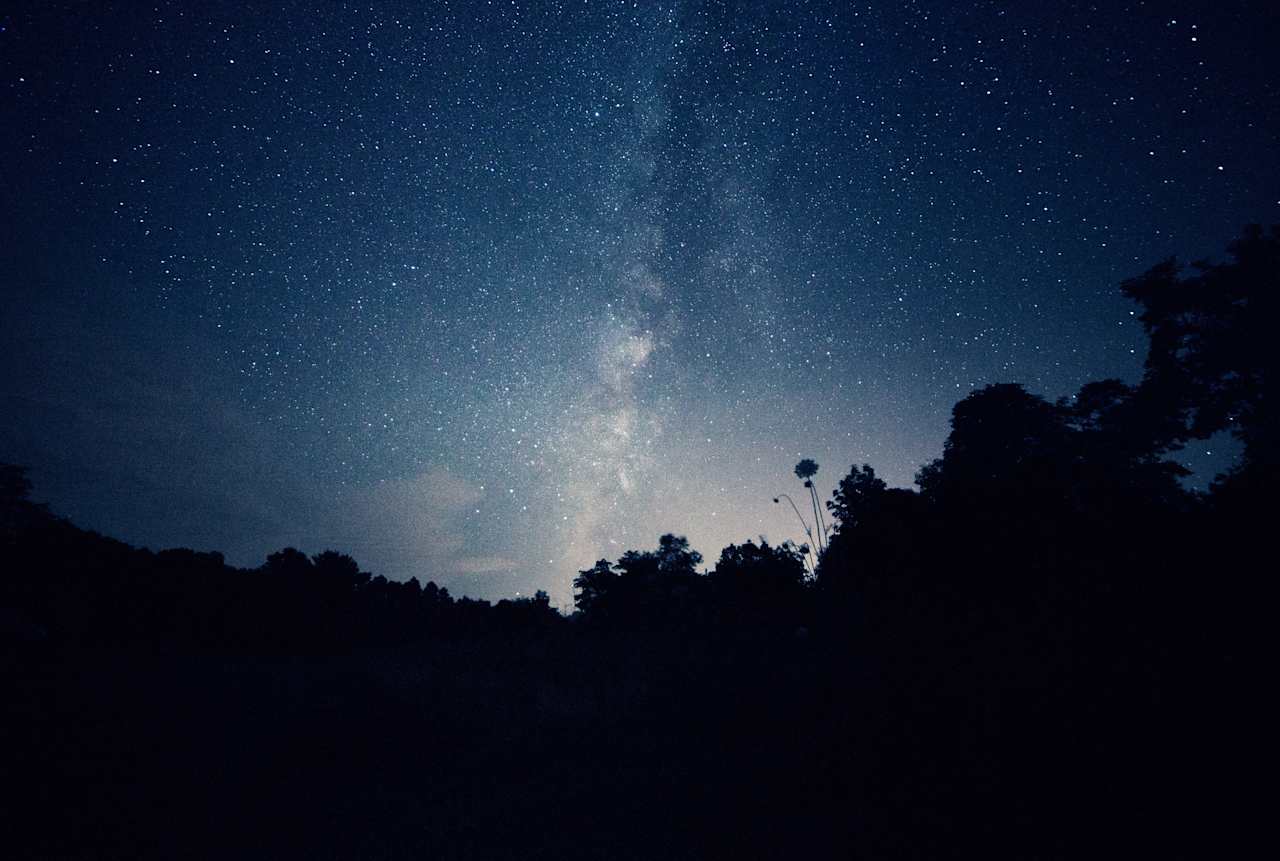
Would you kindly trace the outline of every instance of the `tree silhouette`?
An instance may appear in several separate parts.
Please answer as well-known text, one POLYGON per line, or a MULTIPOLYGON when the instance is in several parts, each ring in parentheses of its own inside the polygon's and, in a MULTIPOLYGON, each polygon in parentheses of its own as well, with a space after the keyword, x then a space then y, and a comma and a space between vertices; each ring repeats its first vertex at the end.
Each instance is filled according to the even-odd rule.
POLYGON ((1142 396, 1140 390, 1113 379, 1086 383, 1073 399, 1060 399, 1058 406, 1072 435, 1077 465, 1074 483, 1080 505, 1118 511, 1128 506, 1150 502, 1171 505, 1184 501, 1186 494, 1179 481, 1190 472, 1175 461, 1164 459, 1167 442, 1175 437, 1177 423, 1171 415, 1157 410, 1153 401, 1142 396))
POLYGON ((915 477, 923 495, 935 501, 970 505, 976 497, 1015 499, 1060 491, 1068 485, 1071 456, 1069 433, 1062 410, 1039 396, 1028 393, 1021 384, 995 384, 976 390, 957 403, 952 411, 951 431, 945 443, 943 456, 922 468, 915 477))
POLYGON ((363 585, 369 581, 370 575, 361 571, 357 562, 350 556, 331 550, 327 550, 312 557, 311 561, 316 574, 328 580, 343 584, 346 589, 353 590, 363 585))
POLYGON ((752 541, 736 545, 730 544, 723 549, 712 576, 720 579, 753 580, 776 582, 790 586, 799 586, 803 581, 804 572, 798 548, 788 544, 772 547, 762 536, 759 546, 752 541))
POLYGON ((619 576, 609 561, 601 559, 591 568, 579 571, 573 582, 575 590, 574 600, 576 609, 585 616, 599 616, 609 613, 610 604, 619 576))
POLYGON ((27 469, 21 466, 0 462, 0 542, 14 541, 21 532, 52 519, 46 506, 32 502, 29 497, 33 486, 27 476, 27 469))
POLYGON ((793 624, 801 597, 807 569, 801 550, 790 543, 772 547, 762 536, 758 545, 751 541, 725 547, 710 577, 715 590, 714 599, 722 611, 739 623, 768 624, 793 624))
POLYGON ((691 549, 687 537, 664 533, 659 540, 659 548, 655 551, 645 551, 627 550, 619 560, 616 566, 623 577, 635 579, 674 581, 686 580, 697 575, 697 567, 702 561, 701 554, 691 549))
POLYGON ((1172 259, 1123 284, 1124 293, 1143 307, 1140 318, 1151 340, 1140 394, 1156 410, 1176 420, 1175 428, 1153 443, 1169 447, 1190 439, 1203 439, 1219 431, 1229 431, 1245 445, 1241 469, 1273 481, 1280 472, 1280 413, 1275 396, 1278 357, 1273 332, 1280 300, 1280 225, 1267 231, 1254 224, 1228 246, 1230 260, 1219 264, 1195 262, 1189 275, 1172 259))
POLYGON ((833 532, 838 535, 841 530, 854 528, 871 513, 875 511, 887 488, 885 482, 877 477, 873 468, 866 463, 862 467, 852 466, 848 475, 841 480, 833 493, 833 499, 827 502, 827 508, 831 511, 834 522, 833 532))
POLYGON ((263 567, 264 573, 280 577, 293 578, 303 577, 313 570, 313 564, 310 558, 296 548, 288 547, 280 551, 268 555, 266 562, 263 567))
POLYGON ((656 555, 659 573, 666 577, 689 578, 697 575, 697 567, 703 560, 702 555, 691 548, 687 537, 664 533, 659 540, 659 545, 656 555))
POLYGON ((559 613, 551 607, 549 594, 543 590, 537 590, 534 595, 500 600, 493 608, 494 623, 503 631, 525 632, 548 627, 556 622, 560 617, 559 613))
POLYGON ((698 579, 697 567, 702 561, 702 555, 691 549, 687 537, 664 533, 656 550, 646 551, 628 550, 614 564, 601 559, 592 568, 580 571, 575 579, 575 605, 583 617, 598 621, 606 618, 626 624, 666 624, 688 614, 696 602, 694 592, 698 579))

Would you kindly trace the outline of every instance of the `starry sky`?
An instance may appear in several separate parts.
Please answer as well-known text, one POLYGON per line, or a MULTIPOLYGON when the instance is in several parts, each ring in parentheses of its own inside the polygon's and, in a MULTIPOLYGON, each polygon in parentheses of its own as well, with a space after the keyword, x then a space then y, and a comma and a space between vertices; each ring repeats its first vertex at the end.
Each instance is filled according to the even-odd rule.
POLYGON ((1118 283, 1167 257, 1215 257, 1246 222, 1280 222, 1280 90, 1275 72, 1276 21, 1261 3, 620 3, 604 2, 212 3, 19 3, 0 10, 0 323, 0 459, 29 465, 37 496, 79 524, 141 545, 223 550, 231 564, 254 565, 282 546, 347 551, 375 574, 435 581, 459 594, 493 598, 544 589, 567 607, 575 570, 678 531, 712 562, 729 541, 803 539, 793 512, 771 502, 781 490, 803 499, 792 466, 812 456, 824 496, 853 463, 869 462, 893 485, 908 486, 917 467, 940 453, 952 404, 978 385, 1013 380, 1054 399, 1100 377, 1138 378, 1146 340, 1118 283))

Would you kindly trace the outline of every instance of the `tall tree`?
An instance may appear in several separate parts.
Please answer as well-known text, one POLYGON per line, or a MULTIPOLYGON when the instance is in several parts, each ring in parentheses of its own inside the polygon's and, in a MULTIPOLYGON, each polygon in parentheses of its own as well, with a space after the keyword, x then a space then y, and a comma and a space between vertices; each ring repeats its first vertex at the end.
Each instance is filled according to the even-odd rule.
POLYGON ((995 384, 976 390, 955 405, 942 458, 925 465, 915 478, 923 494, 934 501, 963 503, 978 496, 993 498, 1003 495, 1010 502, 1029 493, 1062 489, 1069 481, 1067 474, 1071 461, 1070 432, 1061 409, 1038 396, 1027 392, 1021 384, 995 384))
POLYGON ((1279 353, 1273 340, 1280 294, 1280 227, 1273 226, 1268 233, 1254 224, 1228 246, 1229 260, 1222 263, 1195 262, 1189 273, 1172 259, 1123 284, 1124 293, 1143 307, 1140 318, 1151 340, 1140 395, 1176 422, 1157 443, 1170 448, 1189 439, 1202 439, 1220 431, 1228 431, 1244 444, 1243 469, 1273 476, 1280 470, 1280 414, 1274 393, 1279 353))
POLYGON ((614 593, 619 576, 609 561, 602 558, 589 569, 580 570, 573 583, 575 590, 574 601, 576 610, 585 616, 608 612, 610 601, 614 593))
POLYGON ((833 493, 833 499, 826 504, 835 522, 833 529, 835 533, 854 528, 869 512, 874 511, 887 488, 886 482, 876 476, 874 469, 868 463, 861 466, 853 465, 848 475, 841 480, 833 493))

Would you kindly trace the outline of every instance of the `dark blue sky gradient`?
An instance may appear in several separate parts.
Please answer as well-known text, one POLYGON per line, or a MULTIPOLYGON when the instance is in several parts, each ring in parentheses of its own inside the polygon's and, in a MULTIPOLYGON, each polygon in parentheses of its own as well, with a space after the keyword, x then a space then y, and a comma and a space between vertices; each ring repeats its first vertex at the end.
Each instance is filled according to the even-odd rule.
POLYGON ((459 593, 491 597, 546 588, 564 605, 574 570, 678 530, 712 561, 727 541, 801 536, 770 496, 798 485, 790 470, 801 455, 818 459, 822 490, 863 460, 899 486, 940 450, 951 405, 975 386, 1010 380, 1056 398, 1095 378, 1137 376, 1146 341, 1117 285, 1166 257, 1216 256, 1246 222, 1280 222, 1277 26, 1262 4, 843 4, 416 3, 352 6, 214 3, 42 4, 0 12, 0 148, 4 166, 0 458, 30 465, 39 496, 79 523, 140 544, 225 550, 231 563, 252 565, 283 545, 348 551, 377 574, 435 580, 459 593))

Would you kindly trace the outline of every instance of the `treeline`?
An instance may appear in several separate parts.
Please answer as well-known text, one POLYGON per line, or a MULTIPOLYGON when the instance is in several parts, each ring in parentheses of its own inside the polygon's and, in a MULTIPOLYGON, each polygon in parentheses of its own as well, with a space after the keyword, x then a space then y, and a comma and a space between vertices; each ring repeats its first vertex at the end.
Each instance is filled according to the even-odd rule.
MULTIPOLYGON (((1100 644, 1172 642, 1155 634, 1173 608, 1188 609, 1197 576, 1233 577, 1234 555, 1256 535, 1278 475, 1280 440, 1273 388, 1276 352, 1269 343, 1280 270, 1280 231, 1253 227, 1229 247, 1228 261, 1182 269, 1170 261, 1123 285, 1138 305, 1151 342, 1143 379, 1133 387, 1116 380, 1089 383, 1074 396, 1051 403, 1016 384, 996 384, 973 392, 955 406, 943 455, 918 471, 917 490, 888 488, 869 465, 853 466, 826 505, 832 523, 829 536, 812 481, 817 465, 805 460, 797 469, 815 504, 810 547, 749 542, 725 548, 708 575, 698 572, 703 559, 682 537, 664 535, 655 551, 632 551, 577 574, 573 625, 596 630, 747 628, 807 636, 812 630, 864 638, 876 631, 923 645, 953 637, 966 642, 991 626, 1022 630, 1060 650, 1079 640, 1094 654, 1100 644), (1229 432, 1243 445, 1241 461, 1206 493, 1187 491, 1175 454, 1185 443, 1229 432)), ((171 550, 155 553, 78 529, 34 504, 22 468, 0 467, 1 548, 7 572, 0 581, 4 637, 98 645, 148 644, 176 648, 252 650, 334 650, 399 644, 466 631, 547 630, 568 624, 543 594, 496 603, 454 598, 433 583, 395 582, 363 572, 351 557, 330 550, 310 557, 290 547, 272 555, 256 570, 233 569, 216 553, 171 550)))
POLYGON ((0 666, 15 683, 0 712, 25 804, 11 820, 29 826, 12 857, 378 857, 1198 857, 1228 856, 1260 801, 1248 777, 1271 731, 1261 699, 1271 640, 1270 531, 1279 459, 1271 335, 1280 269, 1280 232, 1249 229, 1222 264, 1156 268, 1123 288, 1139 305, 1152 343, 1141 382, 1098 381, 1055 403, 1008 383, 978 389, 956 404, 943 453, 917 474, 917 489, 888 488, 869 465, 853 466, 821 509, 813 461, 796 465, 810 500, 794 507, 810 545, 748 543, 726 547, 712 566, 675 534, 577 573, 575 613, 561 616, 543 595, 491 604, 365 573, 348 555, 282 550, 248 571, 189 549, 152 553, 76 528, 33 503, 23 470, 0 467, 0 666), (1204 492, 1187 490, 1175 455, 1183 444, 1229 432, 1243 447, 1239 463, 1204 492))
POLYGON ((179 549, 151 552, 79 528, 29 501, 30 486, 21 467, 2 465, 0 471, 3 487, 4 556, 7 572, 0 580, 0 605, 7 615, 0 624, 6 639, 95 647, 145 646, 177 650, 259 652, 337 652, 368 646, 394 646, 464 631, 534 629, 561 620, 545 593, 496 603, 452 596, 433 582, 398 582, 364 572, 350 556, 329 550, 310 557, 291 547, 272 554, 256 570, 227 566, 221 554, 179 549))
MULTIPOLYGON (((888 488, 869 465, 854 466, 840 481, 827 507, 833 527, 828 541, 821 510, 794 509, 815 547, 744 545, 726 548, 709 578, 695 575, 698 557, 679 539, 666 535, 657 551, 601 561, 577 577, 577 609, 586 620, 612 625, 703 624, 737 619, 845 632, 861 639, 879 633, 916 644, 973 643, 990 631, 1022 631, 1044 648, 1080 655, 1132 654, 1130 648, 1168 649, 1213 635, 1229 642, 1253 566, 1245 560, 1262 535, 1280 471, 1280 433, 1273 393, 1277 352, 1270 341, 1280 277, 1280 231, 1252 227, 1230 246, 1226 263, 1195 263, 1188 272, 1169 261, 1122 285, 1125 294, 1138 303, 1150 343, 1143 379, 1133 386, 1114 379, 1088 383, 1076 395, 1051 402, 1016 384, 996 384, 974 391, 956 405, 942 456, 919 469, 916 490, 888 488), (1189 490, 1176 455, 1186 444, 1222 433, 1233 435, 1243 448, 1239 462, 1204 492, 1189 490), (810 551, 818 557, 813 578, 804 577, 810 551)), ((806 459, 795 470, 811 493, 817 465, 806 459)))

